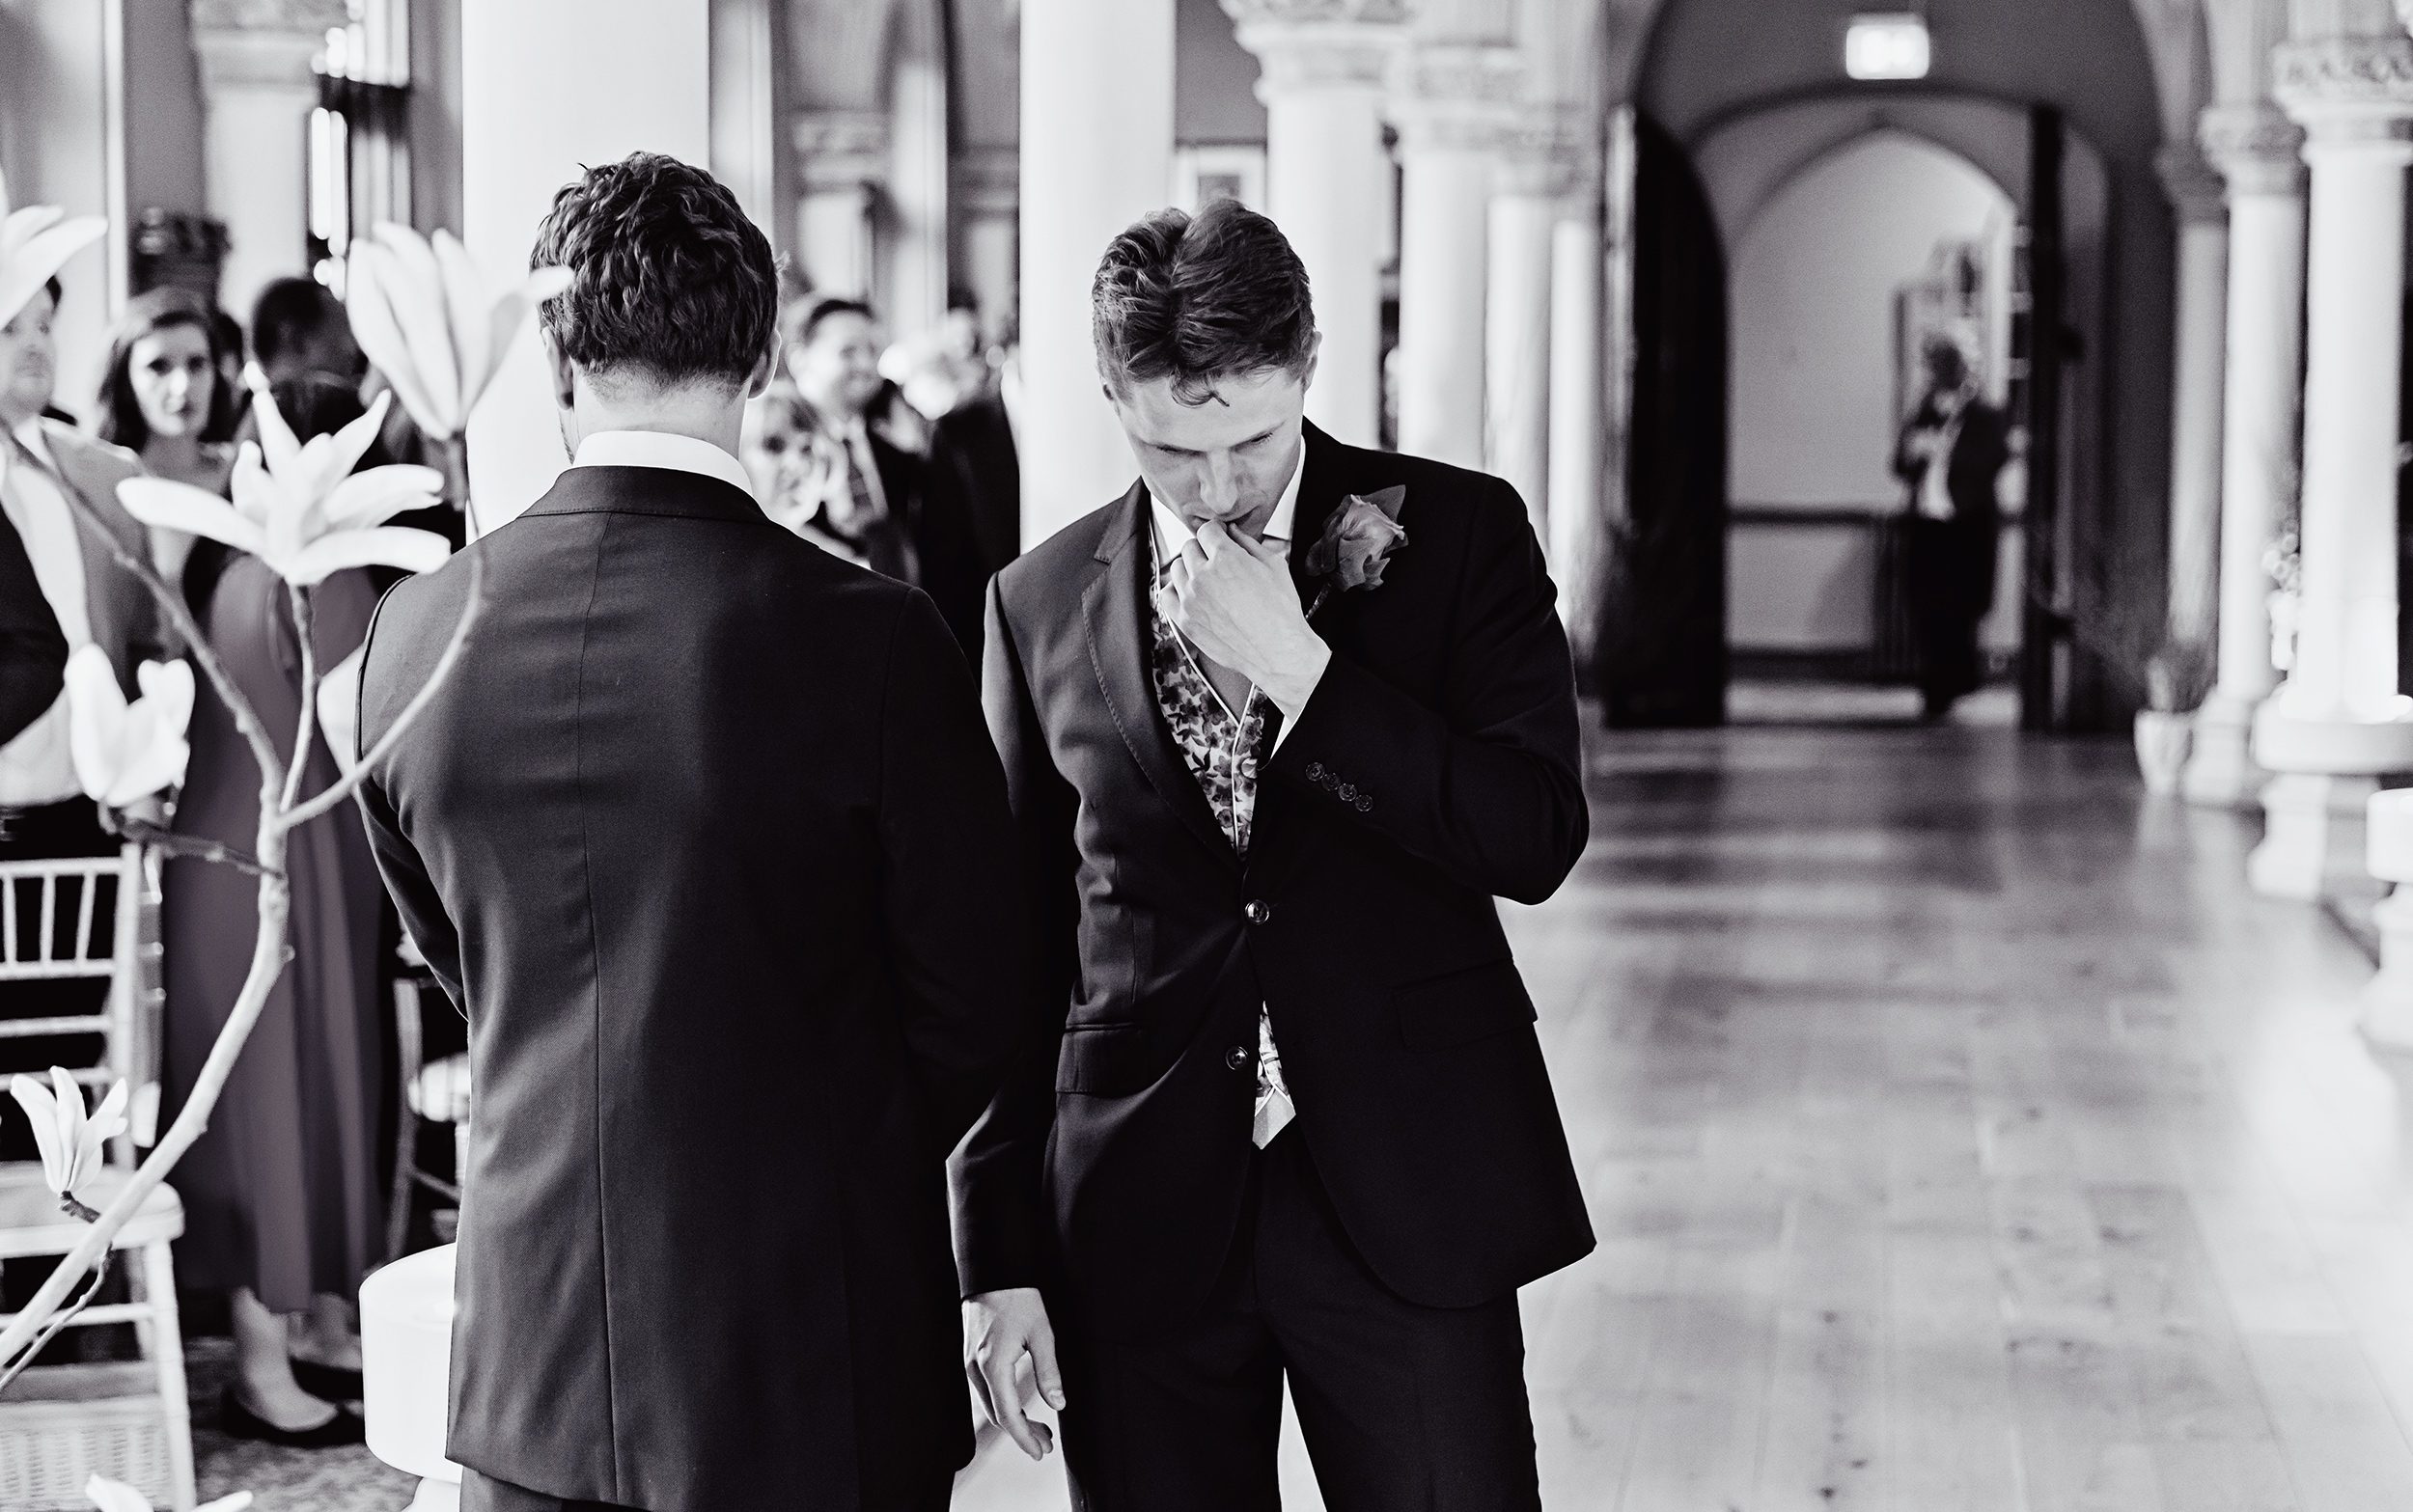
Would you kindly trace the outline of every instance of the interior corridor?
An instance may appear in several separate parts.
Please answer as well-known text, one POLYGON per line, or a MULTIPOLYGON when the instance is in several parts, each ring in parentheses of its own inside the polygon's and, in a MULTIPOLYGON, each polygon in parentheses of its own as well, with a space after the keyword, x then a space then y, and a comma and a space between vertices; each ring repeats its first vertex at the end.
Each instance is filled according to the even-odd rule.
MULTIPOLYGON (((2368 963, 2320 911, 2254 897, 2241 880, 2251 821, 2142 797, 2123 743, 2022 738, 2003 729, 1754 728, 1600 736, 1593 753, 1594 845, 1554 901, 1511 920, 1602 1241, 1592 1258, 1526 1292, 1527 1333, 1546 1504, 1569 1512, 1763 1512, 1829 1508, 2371 1512, 2413 1504, 2413 1455, 2400 1423, 2413 1393, 2413 1190, 2403 1157, 2413 1065, 2375 1055, 2352 1025, 2368 963)), ((990 1441, 957 1492, 965 1512, 1062 1508, 1060 1474, 990 1441)), ((1284 1445, 1290 1507, 1319 1507, 1294 1433, 1284 1445)))

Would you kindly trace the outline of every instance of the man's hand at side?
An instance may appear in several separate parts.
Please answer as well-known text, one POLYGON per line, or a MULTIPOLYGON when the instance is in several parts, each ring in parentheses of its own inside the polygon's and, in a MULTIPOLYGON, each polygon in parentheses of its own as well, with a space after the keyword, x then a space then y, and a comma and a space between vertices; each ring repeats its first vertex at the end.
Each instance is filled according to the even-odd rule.
POLYGON ((979 1294, 963 1303, 965 1374, 985 1415, 1035 1461, 1043 1459, 1053 1446, 1053 1436, 1046 1425, 1031 1420, 1025 1411, 1026 1380, 1034 1381, 1042 1398, 1060 1413, 1066 1404, 1054 1335, 1040 1292, 1034 1288, 1015 1288, 979 1294))

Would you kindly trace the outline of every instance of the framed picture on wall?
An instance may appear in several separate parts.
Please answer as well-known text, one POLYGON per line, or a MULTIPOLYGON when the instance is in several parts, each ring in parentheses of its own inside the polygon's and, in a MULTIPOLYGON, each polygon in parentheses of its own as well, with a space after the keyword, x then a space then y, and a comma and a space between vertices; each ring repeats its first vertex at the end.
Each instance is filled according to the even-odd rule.
POLYGON ((1174 203, 1195 210, 1217 199, 1233 199, 1260 212, 1265 209, 1265 151, 1262 146, 1240 144, 1191 146, 1178 149, 1175 154, 1174 203))

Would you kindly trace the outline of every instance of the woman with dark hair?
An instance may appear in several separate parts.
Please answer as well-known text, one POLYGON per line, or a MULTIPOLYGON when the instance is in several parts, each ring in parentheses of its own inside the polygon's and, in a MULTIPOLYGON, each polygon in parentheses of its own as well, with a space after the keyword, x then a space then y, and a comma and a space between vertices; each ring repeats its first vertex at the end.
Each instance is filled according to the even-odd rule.
MULTIPOLYGON (((230 443, 237 412, 237 394, 222 374, 230 358, 217 325, 218 314, 203 298, 181 288, 162 287, 130 300, 112 334, 109 359, 98 393, 98 436, 135 454, 147 473, 224 495, 236 454, 230 443)), ((180 533, 153 529, 152 533, 154 562, 172 583, 180 576, 193 541, 180 533)))
MULTIPOLYGON (((359 1441, 360 1422, 329 1400, 357 1398, 358 1345, 348 1304, 379 1251, 381 1217, 374 1150, 385 1057, 377 1003, 380 888, 358 811, 348 803, 295 832, 289 856, 291 959, 231 1078, 208 1129, 177 1168, 188 1224, 179 1247, 180 1280, 196 1289, 230 1293, 237 1367, 219 1419, 228 1433, 306 1448, 359 1441)), ((257 928, 257 884, 238 870, 196 860, 171 860, 165 872, 166 1113, 180 1109, 236 998, 257 928)), ((303 699, 299 645, 285 585, 260 559, 204 541, 186 568, 185 587, 198 624, 289 760, 303 699)), ((248 850, 259 826, 260 778, 250 750, 226 706, 204 681, 193 710, 190 763, 174 822, 176 832, 248 850)), ((366 571, 339 571, 310 591, 313 651, 322 673, 361 645, 377 596, 366 571)), ((274 386, 274 399, 299 438, 328 433, 364 413, 355 394, 337 381, 304 374, 274 386)), ((319 791, 338 778, 337 757, 314 729, 303 791, 319 791)))

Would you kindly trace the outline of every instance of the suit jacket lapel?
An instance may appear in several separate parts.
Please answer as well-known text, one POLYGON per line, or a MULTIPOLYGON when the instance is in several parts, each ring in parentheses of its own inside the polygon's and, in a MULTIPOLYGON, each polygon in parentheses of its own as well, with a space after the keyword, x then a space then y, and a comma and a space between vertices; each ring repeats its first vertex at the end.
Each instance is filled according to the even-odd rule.
MULTIPOLYGON (((1309 575, 1306 559, 1355 481, 1350 475, 1346 449, 1312 424, 1307 426, 1301 483, 1293 529, 1290 566, 1304 607, 1312 607, 1323 584, 1309 575)), ((1251 887, 1268 888, 1292 864, 1303 842, 1305 808, 1302 796, 1261 774, 1247 871, 1251 887)), ((1318 633, 1341 648, 1338 621, 1347 619, 1337 596, 1312 621, 1318 633)))
POLYGON ((1300 487, 1293 520, 1290 566, 1303 605, 1312 605, 1319 586, 1308 576, 1307 560, 1345 494, 1338 443, 1311 423, 1306 426, 1300 487))
POLYGON ((1201 841, 1235 866, 1238 859, 1217 825, 1204 793, 1176 750, 1155 699, 1149 660, 1148 602, 1153 560, 1149 538, 1149 503, 1145 484, 1135 484, 1103 535, 1096 556, 1097 564, 1083 591, 1083 612, 1091 658, 1109 712, 1120 734, 1148 782, 1201 841))

